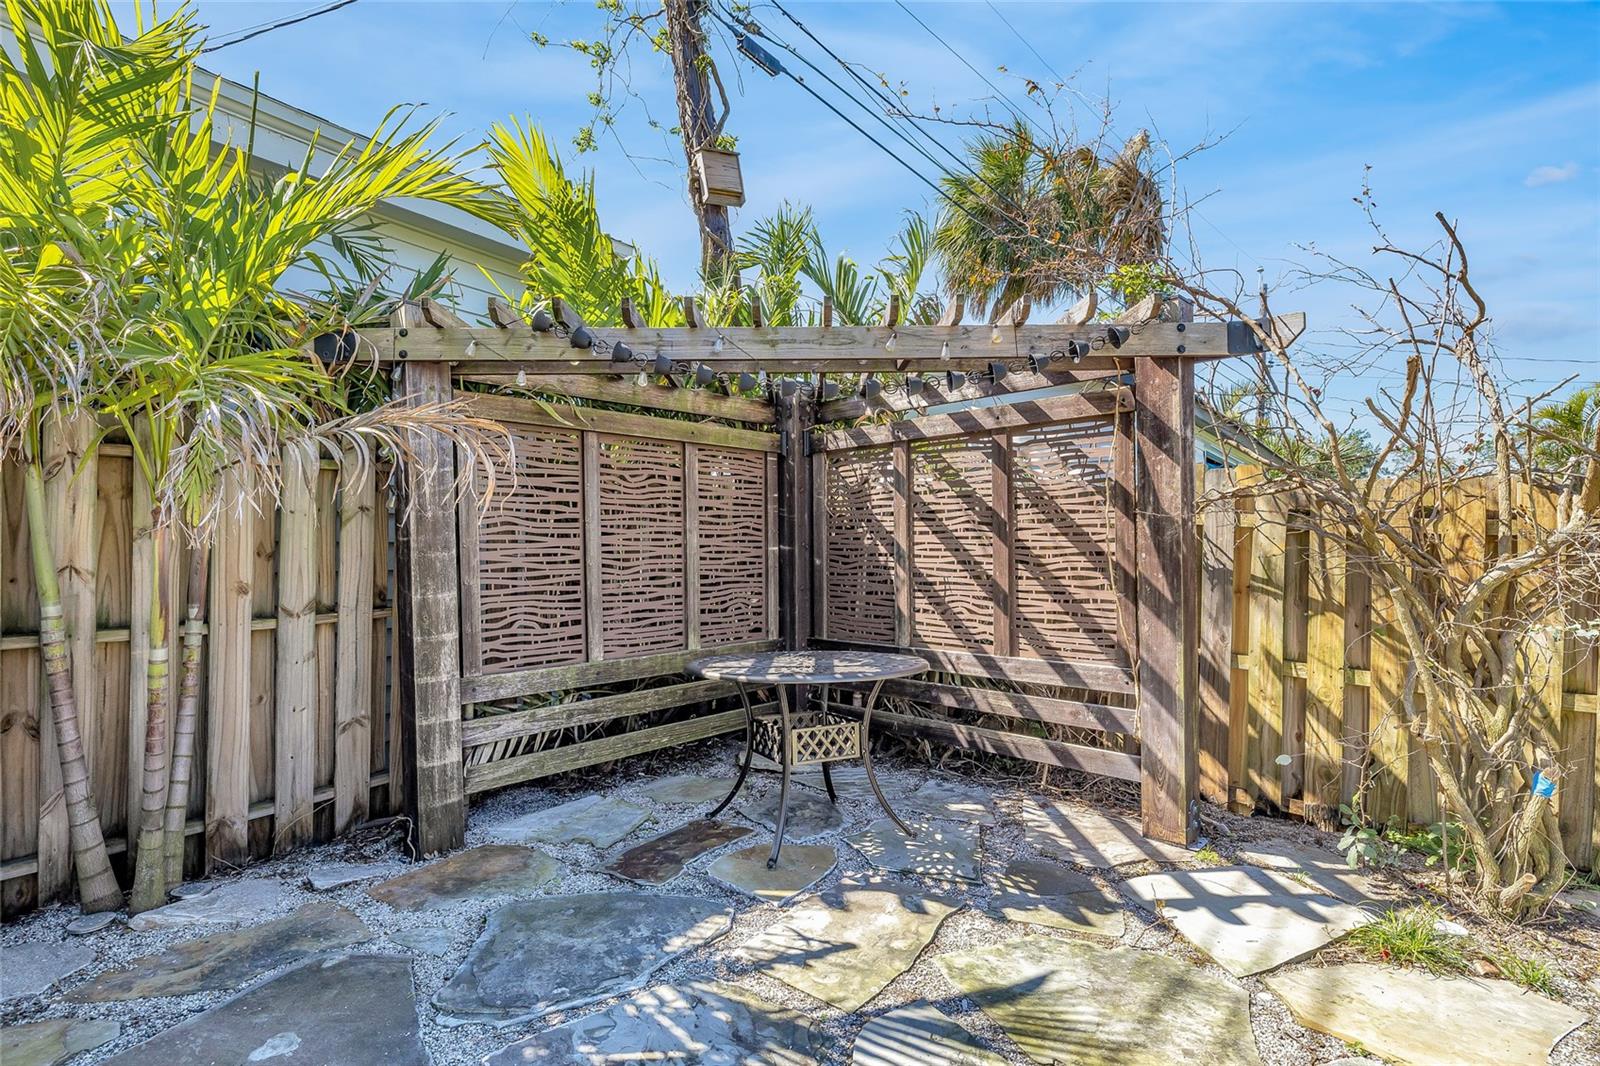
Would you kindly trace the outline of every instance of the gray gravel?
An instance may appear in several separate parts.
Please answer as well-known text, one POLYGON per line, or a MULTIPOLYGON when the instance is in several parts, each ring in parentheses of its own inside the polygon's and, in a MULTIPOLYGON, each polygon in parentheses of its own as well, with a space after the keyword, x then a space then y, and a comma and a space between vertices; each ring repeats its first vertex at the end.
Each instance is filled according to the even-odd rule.
MULTIPOLYGON (((731 952, 773 921, 781 910, 714 882, 705 871, 720 854, 748 846, 755 836, 699 856, 682 875, 654 892, 700 895, 730 905, 736 914, 731 933, 711 945, 681 957, 656 975, 655 981, 723 979, 806 1014, 822 1029, 826 1063, 848 1064, 850 1042, 869 1017, 919 999, 930 1000, 1018 1066, 1030 1062, 971 1002, 956 994, 932 960, 945 952, 1001 942, 1026 934, 1075 939, 1072 932, 1011 924, 983 913, 990 891, 982 885, 901 878, 967 905, 948 919, 919 960, 859 1013, 843 1014, 761 974, 745 972, 730 960, 731 952)), ((276 917, 315 899, 341 902, 381 935, 361 950, 412 958, 423 1038, 437 1066, 464 1066, 522 1037, 609 1005, 614 1000, 500 1029, 478 1023, 449 1029, 438 1025, 428 1001, 448 980, 484 926, 485 917, 504 900, 464 902, 418 916, 396 912, 366 896, 364 883, 315 894, 303 887, 306 869, 325 863, 398 859, 336 842, 251 866, 234 879, 276 878, 286 889, 281 905, 259 918, 276 917), (446 931, 449 945, 443 957, 404 947, 382 935, 415 929, 420 923, 446 931)), ((591 789, 610 791, 651 809, 655 819, 609 850, 576 845, 541 847, 572 871, 544 888, 548 895, 637 888, 594 871, 625 848, 703 813, 703 808, 655 803, 640 795, 638 785, 675 772, 731 776, 731 746, 719 745, 689 753, 647 778, 625 768, 585 782, 585 789, 523 786, 496 793, 472 808, 466 843, 488 843, 485 825, 565 802, 591 789)), ((95 949, 96 961, 46 994, 6 1004, 0 1016, 5 1024, 71 1016, 120 1020, 124 1032, 115 1042, 72 1061, 76 1064, 101 1060, 229 997, 230 993, 202 994, 126 1004, 68 1004, 58 996, 108 969, 224 926, 136 933, 119 924, 71 942, 95 949)), ((1257 1045, 1266 1066, 1321 1065, 1352 1053, 1342 1041, 1303 1029, 1257 978, 1238 981, 1191 949, 1152 915, 1129 904, 1129 925, 1120 943, 1182 959, 1248 990, 1257 1045)), ((1593 983, 1600 968, 1600 937, 1588 926, 1565 925, 1545 934, 1536 930, 1492 931, 1459 913, 1479 936, 1509 937, 1522 951, 1555 960, 1561 969, 1558 988, 1567 1003, 1592 1015, 1600 1011, 1600 992, 1593 983)), ((1299 824, 1237 817, 1208 808, 1205 815, 1213 846, 1226 857, 1242 845, 1271 839, 1328 845, 1332 838, 1299 824)), ((1036 854, 1024 845, 1016 806, 1035 789, 1006 782, 991 789, 999 824, 983 830, 983 864, 988 871, 1036 854)), ((844 826, 817 841, 837 848, 837 868, 798 900, 831 888, 845 877, 881 876, 843 839, 881 815, 870 796, 840 798, 844 826)), ((0 929, 0 950, 26 942, 62 943, 77 908, 57 905, 0 929)), ((1600 1023, 1590 1022, 1560 1044, 1551 1060, 1557 1066, 1600 1063, 1600 1023)), ((934 775, 925 767, 893 762, 879 765, 880 779, 891 798, 907 795, 934 775)), ((1146 862, 1112 874, 1087 871, 1107 885, 1158 868, 1146 862)), ((772 774, 753 774, 745 794, 777 790, 772 774)), ((1409 896, 1419 891, 1413 881, 1395 886, 1409 896)), ((744 820, 732 807, 722 817, 744 820)))

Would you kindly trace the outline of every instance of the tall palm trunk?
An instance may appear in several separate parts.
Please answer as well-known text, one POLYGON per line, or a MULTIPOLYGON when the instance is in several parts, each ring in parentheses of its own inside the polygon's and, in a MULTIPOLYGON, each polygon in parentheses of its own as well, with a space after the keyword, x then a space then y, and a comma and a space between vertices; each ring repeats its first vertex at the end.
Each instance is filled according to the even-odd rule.
POLYGON ((25 460, 25 503, 40 614, 40 647, 47 681, 68 816, 69 834, 79 884, 81 909, 87 913, 116 909, 122 905, 122 892, 111 869, 99 818, 91 791, 72 678, 62 604, 44 501, 43 474, 33 454, 25 460))
POLYGON ((163 574, 166 570, 170 538, 167 524, 156 522, 152 532, 152 574, 148 637, 149 643, 146 674, 147 714, 139 831, 133 890, 128 907, 133 914, 159 906, 165 901, 167 886, 163 838, 168 772, 167 747, 169 692, 169 671, 163 574))
POLYGON ((207 547, 197 546, 192 553, 186 596, 186 620, 183 638, 180 693, 176 716, 171 772, 166 799, 164 852, 166 883, 176 884, 182 881, 186 836, 185 829, 192 771, 199 695, 201 655, 204 627, 204 609, 209 553, 207 547))

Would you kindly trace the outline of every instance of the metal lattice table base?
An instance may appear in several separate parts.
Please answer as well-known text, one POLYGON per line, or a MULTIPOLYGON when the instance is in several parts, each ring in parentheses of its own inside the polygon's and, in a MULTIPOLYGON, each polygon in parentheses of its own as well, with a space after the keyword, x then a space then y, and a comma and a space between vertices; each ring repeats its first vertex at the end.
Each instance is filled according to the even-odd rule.
POLYGON ((831 763, 860 759, 873 794, 884 811, 907 836, 915 837, 915 833, 890 807, 877 780, 872 762, 869 735, 871 719, 882 681, 877 680, 867 695, 860 720, 828 710, 827 686, 823 686, 822 711, 798 711, 790 709, 791 696, 785 683, 774 683, 779 709, 777 714, 757 716, 753 711, 745 681, 735 681, 746 716, 745 754, 737 777, 727 797, 706 815, 712 819, 726 809, 742 789, 756 754, 761 754, 779 765, 781 774, 779 801, 772 852, 767 862, 768 869, 776 867, 783 844, 791 769, 798 766, 820 765, 829 801, 838 802, 830 771, 831 763))

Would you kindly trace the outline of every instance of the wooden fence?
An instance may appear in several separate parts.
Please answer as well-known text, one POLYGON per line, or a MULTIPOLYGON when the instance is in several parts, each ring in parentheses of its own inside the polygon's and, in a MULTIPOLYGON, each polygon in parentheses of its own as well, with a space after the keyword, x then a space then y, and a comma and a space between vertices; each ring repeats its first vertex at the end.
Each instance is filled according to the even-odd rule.
MULTIPOLYGON (((1398 724, 1395 708, 1404 682, 1406 656, 1382 599, 1314 532, 1315 522, 1281 495, 1220 497, 1260 477, 1254 469, 1197 472, 1207 504, 1200 509, 1200 664, 1199 783, 1203 797, 1242 811, 1262 809, 1300 816, 1327 827, 1338 826, 1338 807, 1360 797, 1364 812, 1379 822, 1428 825, 1441 818, 1436 784, 1425 758, 1398 724)), ((1567 856, 1580 868, 1592 868, 1600 843, 1600 760, 1597 756, 1600 662, 1596 647, 1569 638, 1565 647, 1549 649, 1550 671, 1533 689, 1562 743, 1563 778, 1556 798, 1567 856)), ((1469 484, 1430 516, 1427 536, 1435 536, 1463 575, 1482 565, 1497 521, 1487 500, 1469 484)))
MULTIPOLYGON (((282 511, 246 509, 223 519, 212 556, 201 710, 190 804, 189 870, 198 872, 321 839, 396 807, 400 793, 389 773, 397 735, 391 708, 391 526, 382 470, 342 473, 327 462, 288 482, 282 511)), ((128 813, 138 809, 143 747, 151 540, 148 529, 149 493, 126 444, 104 443, 86 463, 87 427, 75 426, 51 434, 47 450, 47 501, 93 790, 110 851, 123 856, 135 832, 128 813)), ((38 654, 38 622, 20 467, 0 466, 0 904, 7 915, 68 895, 74 886, 52 722, 38 654)), ((186 559, 174 558, 169 582, 186 572, 186 559)))

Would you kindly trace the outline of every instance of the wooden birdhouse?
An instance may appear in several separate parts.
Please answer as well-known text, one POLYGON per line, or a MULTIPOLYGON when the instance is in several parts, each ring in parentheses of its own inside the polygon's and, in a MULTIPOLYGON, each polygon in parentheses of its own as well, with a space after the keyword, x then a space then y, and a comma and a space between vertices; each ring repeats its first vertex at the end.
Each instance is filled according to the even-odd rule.
POLYGON ((703 203, 734 207, 743 206, 745 199, 738 153, 714 148, 703 148, 696 152, 694 160, 695 175, 700 187, 703 203))

